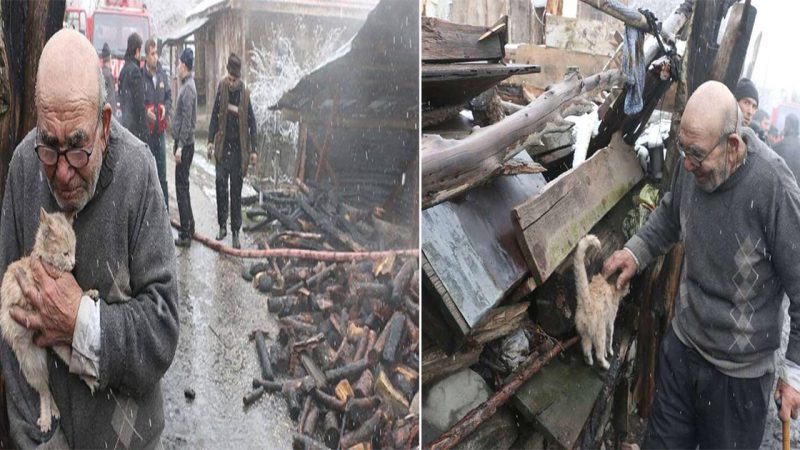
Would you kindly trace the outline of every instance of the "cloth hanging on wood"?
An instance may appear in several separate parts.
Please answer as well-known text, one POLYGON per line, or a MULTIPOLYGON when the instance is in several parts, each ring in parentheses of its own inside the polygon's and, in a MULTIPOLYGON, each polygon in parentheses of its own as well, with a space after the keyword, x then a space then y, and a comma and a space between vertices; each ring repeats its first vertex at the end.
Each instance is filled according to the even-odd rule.
POLYGON ((646 67, 646 63, 644 59, 643 46, 645 33, 637 28, 626 25, 625 27, 623 59, 622 66, 624 76, 625 75, 627 91, 624 107, 625 114, 630 116, 639 113, 643 107, 643 92, 645 83, 646 67))

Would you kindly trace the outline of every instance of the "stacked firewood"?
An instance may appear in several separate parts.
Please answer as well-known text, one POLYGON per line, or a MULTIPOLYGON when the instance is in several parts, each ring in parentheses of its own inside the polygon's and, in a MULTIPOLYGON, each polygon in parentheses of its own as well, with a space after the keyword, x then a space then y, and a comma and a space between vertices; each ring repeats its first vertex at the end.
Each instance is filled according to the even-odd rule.
POLYGON ((287 260, 281 269, 279 262, 253 264, 243 275, 269 295, 267 299, 268 310, 279 317, 280 333, 273 338, 260 331, 253 332, 262 372, 260 377, 253 380, 253 390, 244 397, 245 405, 252 404, 266 392, 281 394, 286 401, 291 418, 298 422, 293 444, 297 448, 360 448, 409 448, 417 445, 418 423, 419 330, 417 324, 419 304, 417 259, 413 258, 402 259, 392 254, 383 260, 348 263, 310 263, 297 260, 287 260))

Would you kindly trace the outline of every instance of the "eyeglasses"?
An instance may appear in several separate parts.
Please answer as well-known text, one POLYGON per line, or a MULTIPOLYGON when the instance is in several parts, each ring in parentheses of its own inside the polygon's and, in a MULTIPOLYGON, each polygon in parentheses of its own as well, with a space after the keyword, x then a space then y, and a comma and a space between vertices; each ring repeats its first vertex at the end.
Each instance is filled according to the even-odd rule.
POLYGON ((46 166, 53 166, 57 165, 59 158, 63 155, 69 165, 75 169, 80 169, 84 167, 88 164, 92 152, 92 148, 95 142, 96 134, 103 117, 99 116, 95 129, 94 129, 92 142, 88 145, 82 148, 74 148, 62 151, 38 142, 38 133, 36 138, 35 151, 39 160, 46 166))
POLYGON ((705 151, 694 146, 687 148, 684 147, 682 143, 678 140, 677 147, 680 156, 689 161, 696 167, 700 167, 705 160, 717 149, 727 136, 727 135, 721 137, 713 148, 709 151, 705 151), (705 156, 700 157, 699 154, 704 154, 705 156))

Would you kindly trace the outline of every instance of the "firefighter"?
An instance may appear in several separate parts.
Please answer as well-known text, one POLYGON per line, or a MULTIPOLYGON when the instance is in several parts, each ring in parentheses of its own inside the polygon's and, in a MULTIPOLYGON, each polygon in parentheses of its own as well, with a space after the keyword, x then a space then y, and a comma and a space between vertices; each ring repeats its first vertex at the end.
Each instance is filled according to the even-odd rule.
POLYGON ((145 42, 145 66, 143 70, 144 86, 145 108, 147 122, 148 138, 147 143, 155 158, 160 185, 164 196, 164 201, 168 209, 168 190, 166 174, 165 135, 168 124, 167 119, 171 113, 171 93, 168 76, 158 62, 159 57, 156 42, 152 37, 145 42))

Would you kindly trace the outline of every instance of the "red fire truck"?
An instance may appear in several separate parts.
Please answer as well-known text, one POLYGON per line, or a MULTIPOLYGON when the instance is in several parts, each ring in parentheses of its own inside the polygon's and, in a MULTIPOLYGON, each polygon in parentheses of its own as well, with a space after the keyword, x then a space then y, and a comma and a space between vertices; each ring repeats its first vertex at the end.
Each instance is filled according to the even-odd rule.
POLYGON ((116 81, 123 65, 128 36, 134 32, 138 32, 144 42, 152 35, 153 31, 152 19, 142 0, 106 0, 92 11, 88 11, 79 4, 72 3, 66 8, 65 25, 75 29, 87 36, 94 46, 99 56, 103 46, 108 43, 111 53, 111 67, 114 78, 116 81))

